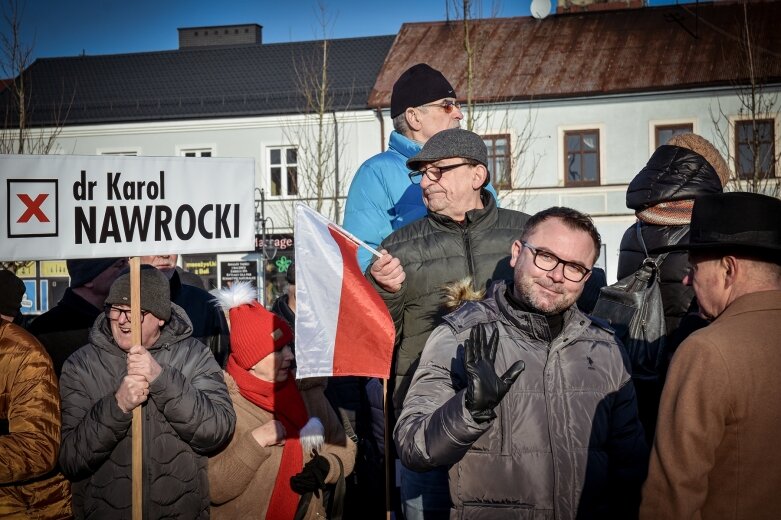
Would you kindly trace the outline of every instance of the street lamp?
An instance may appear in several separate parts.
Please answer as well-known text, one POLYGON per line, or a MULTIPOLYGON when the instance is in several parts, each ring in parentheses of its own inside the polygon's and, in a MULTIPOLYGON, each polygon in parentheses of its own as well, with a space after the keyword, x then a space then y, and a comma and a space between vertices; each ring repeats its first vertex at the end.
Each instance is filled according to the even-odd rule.
POLYGON ((276 247, 267 247, 266 236, 266 229, 268 225, 273 235, 273 220, 269 217, 265 217, 265 193, 263 189, 259 188, 255 188, 255 196, 260 195, 255 200, 255 232, 261 236, 260 258, 260 281, 258 289, 261 303, 265 308, 266 304, 266 292, 265 288, 266 278, 266 260, 275 258, 277 252, 276 247))

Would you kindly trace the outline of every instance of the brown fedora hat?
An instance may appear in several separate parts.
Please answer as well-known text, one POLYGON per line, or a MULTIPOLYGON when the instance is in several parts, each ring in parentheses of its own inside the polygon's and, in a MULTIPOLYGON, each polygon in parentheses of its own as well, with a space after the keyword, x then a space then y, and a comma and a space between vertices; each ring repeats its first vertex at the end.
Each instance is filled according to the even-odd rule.
POLYGON ((756 254, 778 258, 781 253, 781 200, 761 194, 741 192, 732 192, 704 195, 695 199, 688 242, 653 249, 652 253, 680 250, 698 251, 703 250, 718 250, 756 254))

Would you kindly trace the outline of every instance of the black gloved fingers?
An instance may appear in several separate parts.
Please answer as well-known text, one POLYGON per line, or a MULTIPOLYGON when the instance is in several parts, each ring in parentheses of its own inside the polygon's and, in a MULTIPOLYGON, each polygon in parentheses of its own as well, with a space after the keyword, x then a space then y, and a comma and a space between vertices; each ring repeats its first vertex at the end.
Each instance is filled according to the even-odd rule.
MULTIPOLYGON (((495 327, 487 344, 487 355, 483 357, 489 361, 491 365, 494 365, 499 341, 498 328, 495 327)), ((485 330, 483 333, 483 340, 485 343, 485 330)))
POLYGON ((512 385, 519 376, 525 369, 525 362, 522 360, 517 360, 501 377, 502 380, 508 387, 512 385))

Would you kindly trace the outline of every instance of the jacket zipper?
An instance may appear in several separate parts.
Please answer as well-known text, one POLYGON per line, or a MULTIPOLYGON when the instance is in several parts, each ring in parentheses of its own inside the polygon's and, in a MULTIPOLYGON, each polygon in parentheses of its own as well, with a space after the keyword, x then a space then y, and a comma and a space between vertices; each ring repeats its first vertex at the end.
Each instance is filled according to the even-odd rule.
POLYGON ((476 287, 477 282, 475 279, 475 272, 473 264, 473 260, 470 243, 471 243, 469 232, 467 228, 462 228, 462 235, 468 274, 471 279, 471 285, 474 290, 478 290, 478 287, 476 287))

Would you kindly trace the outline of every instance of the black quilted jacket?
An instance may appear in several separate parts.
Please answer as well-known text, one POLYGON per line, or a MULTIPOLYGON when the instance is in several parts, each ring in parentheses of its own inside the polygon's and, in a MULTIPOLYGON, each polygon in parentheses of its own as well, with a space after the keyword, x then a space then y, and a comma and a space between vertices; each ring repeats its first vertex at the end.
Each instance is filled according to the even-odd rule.
MULTIPOLYGON (((676 146, 662 145, 654 152, 647 164, 629 184, 626 197, 626 207, 639 212, 663 202, 692 199, 705 194, 722 192, 721 182, 713 167, 700 155, 688 149, 676 146)), ((674 252, 669 254, 661 268, 660 284, 664 305, 668 336, 676 329, 681 319, 689 308, 694 296, 693 290, 680 282, 688 270, 688 256, 686 252, 674 252)), ((634 224, 624 234, 621 242, 617 274, 619 279, 628 276, 640 267, 645 255, 634 224)), ((672 236, 681 226, 661 226, 640 222, 645 247, 649 250, 670 244, 672 236)), ((678 241, 688 242, 688 232, 678 241)))
MULTIPOLYGON (((231 437, 235 424, 235 413, 219 366, 206 346, 190 337, 192 328, 182 308, 172 303, 172 318, 162 329, 160 338, 149 350, 164 370, 150 385, 149 399, 143 406, 143 519, 168 518, 195 519, 209 517, 209 493, 206 455, 216 450, 231 437)), ((73 507, 75 517, 118 520, 131 518, 131 413, 126 414, 118 407, 115 394, 126 371, 126 354, 113 342, 108 319, 101 313, 90 332, 90 343, 76 352, 65 362, 60 381, 62 404, 62 440, 59 460, 63 473, 72 481, 73 507)))

